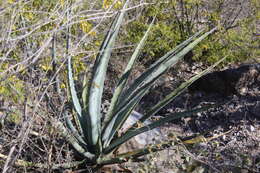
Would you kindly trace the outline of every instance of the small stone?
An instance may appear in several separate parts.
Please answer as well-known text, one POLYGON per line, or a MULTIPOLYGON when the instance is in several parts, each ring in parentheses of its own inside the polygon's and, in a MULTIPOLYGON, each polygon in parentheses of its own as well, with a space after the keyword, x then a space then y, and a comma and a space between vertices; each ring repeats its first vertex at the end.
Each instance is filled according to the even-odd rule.
POLYGON ((222 138, 224 140, 226 140, 226 135, 223 135, 222 138))
POLYGON ((249 129, 251 132, 255 131, 255 127, 251 125, 250 124, 249 129))
POLYGON ((247 93, 247 89, 248 88, 244 87, 240 89, 240 93, 241 95, 245 95, 247 93))
POLYGON ((196 114, 199 116, 203 115, 199 112, 199 113, 196 114))

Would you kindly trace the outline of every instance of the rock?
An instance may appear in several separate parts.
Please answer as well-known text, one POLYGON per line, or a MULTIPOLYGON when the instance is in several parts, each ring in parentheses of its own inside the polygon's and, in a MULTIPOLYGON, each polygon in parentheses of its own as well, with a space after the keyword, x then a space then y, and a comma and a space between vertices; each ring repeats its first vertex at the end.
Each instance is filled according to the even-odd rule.
MULTIPOLYGON (((163 134, 159 128, 155 128, 155 129, 140 134, 136 136, 131 139, 125 144, 124 144, 120 147, 119 152, 120 153, 126 152, 145 147, 146 145, 155 143, 157 141, 161 141, 163 138, 163 134)), ((132 112, 132 113, 126 121, 121 131, 125 131, 127 129, 142 117, 143 115, 135 111, 132 112)), ((144 125, 148 125, 149 124, 153 122, 147 119, 144 123, 144 125)))
POLYGON ((244 95, 248 92, 248 88, 252 88, 252 86, 255 86, 259 91, 260 83, 260 63, 256 64, 248 65, 243 65, 237 68, 225 69, 227 70, 213 72, 206 75, 196 81, 189 87, 189 91, 194 92, 198 91, 202 91, 206 93, 217 93, 226 96, 235 94, 244 95))

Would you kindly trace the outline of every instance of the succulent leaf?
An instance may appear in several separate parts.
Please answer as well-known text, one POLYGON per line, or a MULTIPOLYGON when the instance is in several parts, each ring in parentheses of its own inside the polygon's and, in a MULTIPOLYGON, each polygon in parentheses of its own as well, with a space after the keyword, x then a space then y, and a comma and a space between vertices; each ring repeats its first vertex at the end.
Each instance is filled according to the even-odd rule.
POLYGON ((177 88, 169 94, 162 100, 154 106, 148 111, 147 112, 139 121, 143 122, 150 117, 154 115, 164 107, 178 96, 184 91, 194 82, 209 72, 215 67, 226 59, 226 57, 223 58, 208 68, 204 70, 198 74, 194 76, 187 81, 183 83, 177 88))
POLYGON ((80 120, 82 117, 82 113, 81 115, 82 110, 77 94, 75 87, 74 79, 73 78, 72 65, 71 56, 68 56, 68 76, 69 84, 70 92, 72 99, 74 107, 79 117, 80 120))
POLYGON ((124 92, 120 98, 120 103, 124 101, 138 89, 138 87, 144 83, 144 81, 148 79, 151 74, 155 72, 162 63, 168 60, 178 52, 186 46, 195 38, 203 32, 201 31, 199 32, 198 32, 188 39, 176 47, 158 60, 147 69, 144 73, 139 76, 129 88, 129 89, 124 92))
POLYGON ((82 147, 77 139, 75 139, 73 135, 66 129, 62 123, 63 122, 58 121, 54 121, 53 123, 56 128, 61 132, 62 136, 66 138, 69 143, 73 146, 75 150, 85 157, 91 160, 95 157, 95 155, 85 150, 86 149, 82 147))
MULTIPOLYGON (((155 64, 151 66, 152 67, 145 72, 139 77, 136 80, 123 95, 121 100, 120 103, 128 102, 128 98, 132 95, 136 95, 140 91, 140 87, 144 85, 150 85, 155 81, 157 80, 159 76, 166 72, 169 68, 175 64, 186 54, 191 50, 200 42, 209 35, 217 29, 215 28, 203 34, 203 35, 196 39, 192 42, 191 43, 192 39, 188 39, 185 43, 186 44, 181 44, 174 49, 165 55, 169 55, 162 58, 158 60, 160 62, 155 62, 155 64)), ((200 32, 194 35, 197 36, 200 32)), ((192 37, 193 39, 196 37, 192 37)))
POLYGON ((137 135, 148 131, 163 125, 166 123, 176 119, 179 119, 184 117, 188 117, 193 115, 196 113, 205 111, 217 105, 215 105, 208 106, 201 108, 193 109, 193 110, 176 113, 167 115, 167 117, 163 118, 160 119, 150 124, 133 130, 129 131, 120 137, 114 140, 108 147, 104 149, 104 153, 108 153, 112 151, 112 150, 133 137, 137 135))
POLYGON ((115 110, 115 108, 117 104, 119 97, 121 94, 126 84, 130 74, 133 68, 134 64, 136 60, 139 56, 141 50, 144 46, 145 42, 147 39, 149 33, 154 22, 155 18, 154 18, 145 34, 144 35, 140 42, 137 46, 124 72, 119 80, 119 81, 116 88, 112 98, 108 113, 107 114, 105 118, 104 124, 106 125, 108 121, 109 121, 113 118, 113 114, 115 110))
MULTIPOLYGON (((173 65, 177 63, 177 61, 181 59, 184 55, 194 48, 198 43, 210 34, 216 30, 214 29, 210 31, 205 33, 201 36, 189 44, 188 44, 191 39, 189 39, 185 42, 189 45, 180 46, 176 49, 175 47, 175 51, 171 51, 173 54, 168 53, 169 56, 165 56, 164 60, 162 60, 162 57, 160 62, 156 62, 155 65, 152 65, 152 68, 148 69, 147 72, 144 72, 145 76, 142 82, 137 81, 136 85, 133 84, 132 86, 137 90, 133 90, 133 93, 129 93, 129 97, 127 97, 127 93, 123 98, 126 100, 121 101, 119 105, 117 106, 118 110, 115 111, 118 112, 125 112, 123 113, 116 113, 113 118, 113 121, 109 122, 115 125, 109 125, 109 129, 105 129, 105 132, 102 139, 106 142, 105 143, 104 147, 108 147, 107 146, 112 139, 117 130, 119 129, 128 117, 129 116, 131 112, 127 114, 126 112, 129 112, 128 108, 129 109, 133 109, 132 105, 134 100, 134 105, 137 105, 138 103, 148 90, 149 90, 153 83, 155 81, 173 65), (178 52, 174 52, 176 51, 180 51, 178 52)), ((131 85, 130 87, 129 91, 130 89, 131 91, 131 85)), ((195 34, 196 36, 199 34, 195 34)), ((136 80, 140 80, 139 78, 136 80)))
MULTIPOLYGON (((100 141, 101 127, 101 101, 103 92, 104 82, 106 74, 109 59, 111 55, 111 52, 115 42, 116 37, 117 37, 120 26, 122 22, 125 11, 128 1, 127 1, 124 6, 123 10, 117 15, 112 24, 103 42, 98 55, 95 62, 89 89, 88 108, 88 114, 86 114, 88 117, 88 132, 89 132, 87 136, 88 137, 88 141, 91 146, 95 146, 100 144, 99 139, 100 141)), ((101 149, 100 147, 99 150, 101 149)))
POLYGON ((108 146, 110 142, 111 141, 118 130, 123 124, 134 109, 139 102, 140 100, 146 92, 146 90, 145 90, 141 93, 138 94, 140 95, 137 95, 129 102, 128 103, 124 109, 119 109, 121 110, 116 113, 115 113, 113 118, 110 122, 108 127, 106 128, 104 133, 103 136, 102 140, 104 141, 104 147, 108 146))

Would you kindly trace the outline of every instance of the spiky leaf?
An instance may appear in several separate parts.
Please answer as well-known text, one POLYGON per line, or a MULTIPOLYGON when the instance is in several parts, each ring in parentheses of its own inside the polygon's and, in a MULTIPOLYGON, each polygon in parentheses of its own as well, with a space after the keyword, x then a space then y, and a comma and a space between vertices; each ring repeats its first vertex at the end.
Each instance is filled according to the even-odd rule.
POLYGON ((108 153, 112 151, 112 150, 133 137, 137 135, 148 131, 163 125, 166 123, 176 119, 179 119, 184 117, 188 117, 194 115, 196 113, 208 110, 208 109, 213 107, 212 104, 211 106, 207 106, 202 108, 199 108, 189 111, 182 112, 178 113, 170 114, 166 117, 164 118, 162 118, 150 124, 133 130, 129 131, 120 137, 116 139, 106 148, 104 149, 104 153, 108 153))
MULTIPOLYGON (((210 31, 205 33, 198 38, 192 42, 191 43, 192 39, 188 39, 185 43, 189 45, 182 44, 180 45, 169 53, 163 58, 159 59, 159 62, 155 62, 155 65, 151 65, 153 66, 145 72, 134 82, 122 97, 122 98, 117 107, 117 108, 116 112, 128 112, 128 109, 134 108, 130 105, 137 105, 137 104, 148 90, 149 90, 153 83, 173 65, 177 63, 181 58, 191 50, 201 41, 210 34, 215 31, 216 28, 210 31), (135 101, 135 103, 134 104, 131 102, 135 101), (129 92, 131 91, 132 93, 129 92)), ((113 121, 110 121, 111 124, 107 127, 111 128, 109 129, 106 129, 104 137, 106 145, 108 145, 108 144, 107 140, 111 141, 112 138, 115 133, 122 125, 129 115, 130 114, 122 113, 118 113, 113 116, 113 121)), ((198 37, 198 33, 194 35, 198 37)))
MULTIPOLYGON (((122 11, 117 15, 112 24, 110 28, 108 33, 107 33, 100 49, 99 53, 96 58, 95 64, 94 65, 94 69, 92 74, 92 78, 90 83, 88 101, 88 111, 83 111, 87 113, 86 114, 88 121, 88 133, 87 135, 89 144, 92 146, 95 146, 100 144, 99 139, 100 141, 101 127, 101 101, 103 92, 104 82, 106 74, 108 62, 111 55, 112 48, 114 47, 115 40, 118 34, 119 29, 123 19, 123 15, 124 15, 127 4, 127 2, 126 2, 122 11)), ((100 147, 99 150, 101 149, 100 147)))

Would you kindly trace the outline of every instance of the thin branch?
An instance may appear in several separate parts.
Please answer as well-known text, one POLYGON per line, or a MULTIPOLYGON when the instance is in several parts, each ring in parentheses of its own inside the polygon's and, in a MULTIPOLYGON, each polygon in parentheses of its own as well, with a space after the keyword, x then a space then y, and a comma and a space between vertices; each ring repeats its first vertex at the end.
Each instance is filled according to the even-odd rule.
MULTIPOLYGON (((50 168, 50 165, 49 164, 37 163, 27 161, 19 159, 17 159, 15 163, 14 162, 15 166, 24 167, 28 167, 26 168, 30 167, 31 169, 31 167, 44 168, 50 168)), ((76 167, 85 162, 85 160, 81 160, 83 161, 77 161, 66 163, 59 164, 55 164, 51 165, 51 169, 57 169, 62 168, 66 169, 76 167)), ((4 155, 0 153, 0 158, 6 160, 8 160, 9 156, 4 155)))

